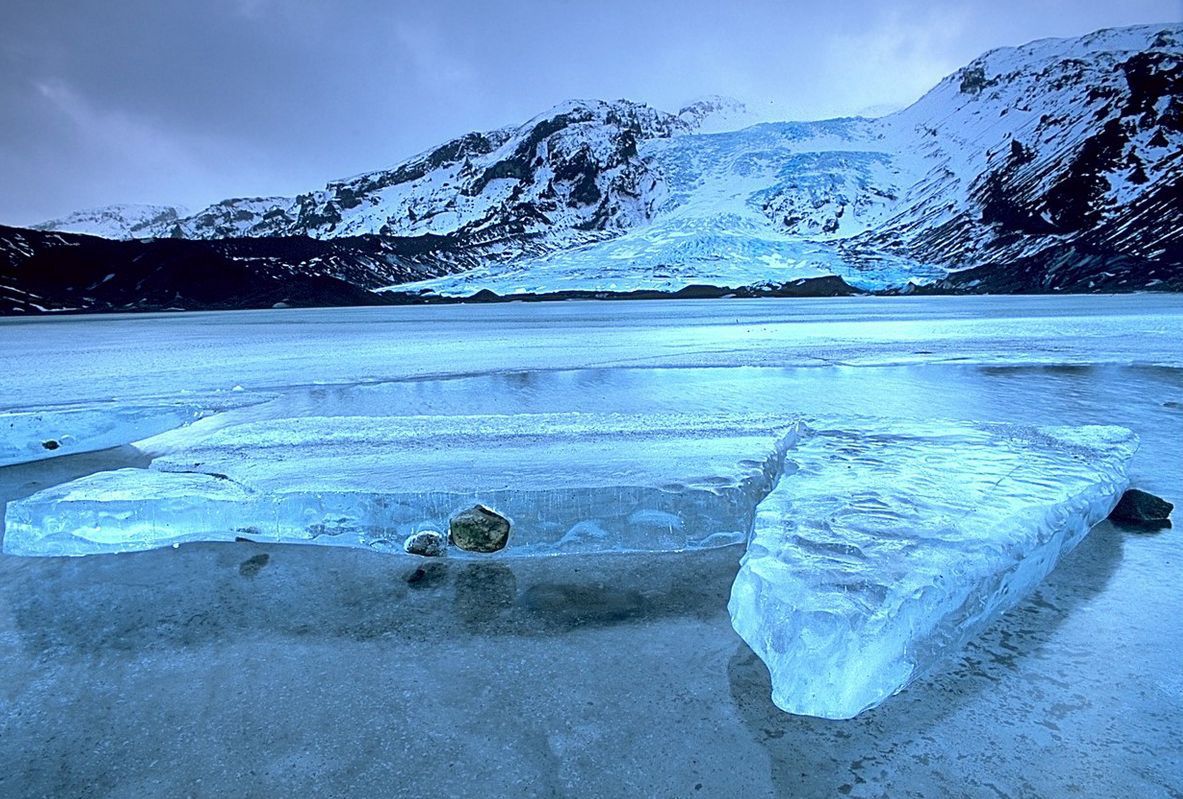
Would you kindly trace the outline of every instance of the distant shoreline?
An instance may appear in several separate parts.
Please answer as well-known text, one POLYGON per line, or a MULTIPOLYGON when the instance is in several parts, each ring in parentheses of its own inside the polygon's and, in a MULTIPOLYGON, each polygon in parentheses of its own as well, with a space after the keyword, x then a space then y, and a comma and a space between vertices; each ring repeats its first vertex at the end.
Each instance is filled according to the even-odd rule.
POLYGON ((761 288, 748 287, 728 288, 705 285, 691 285, 677 291, 637 290, 624 292, 596 291, 572 291, 499 295, 487 289, 465 297, 397 292, 374 292, 374 302, 329 304, 317 303, 277 303, 270 305, 229 305, 194 308, 168 307, 149 307, 118 309, 69 309, 21 312, 0 310, 0 321, 15 319, 42 319, 67 316, 114 316, 132 314, 211 313, 241 311, 332 309, 440 305, 479 305, 525 303, 663 301, 683 301, 727 299, 822 299, 863 298, 982 297, 1124 296, 1139 294, 1183 294, 1183 290, 1167 288, 1138 288, 1125 291, 1079 291, 1067 290, 994 292, 945 289, 929 286, 914 286, 912 290, 893 289, 872 291, 854 289, 836 276, 826 276, 842 283, 849 290, 827 294, 818 286, 799 286, 795 285, 827 278, 807 278, 780 286, 761 288))

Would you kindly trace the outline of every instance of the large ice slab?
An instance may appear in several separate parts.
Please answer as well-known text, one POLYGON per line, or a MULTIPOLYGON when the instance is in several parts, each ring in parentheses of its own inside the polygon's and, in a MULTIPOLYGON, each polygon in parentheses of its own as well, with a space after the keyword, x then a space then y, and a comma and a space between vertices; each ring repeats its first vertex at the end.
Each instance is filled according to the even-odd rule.
POLYGON ((759 506, 751 541, 734 584, 729 607, 735 629, 770 668, 774 702, 787 712, 831 718, 848 718, 880 703, 1020 600, 1110 511, 1126 485, 1126 465, 1138 443, 1131 431, 1117 427, 1040 428, 945 423, 924 425, 895 422, 804 431, 785 467, 796 467, 759 506))
POLYGON ((795 438, 796 422, 786 417, 566 413, 469 416, 374 417, 356 416, 286 418, 225 426, 194 425, 139 444, 156 457, 150 470, 129 469, 95 474, 9 504, 4 550, 22 555, 72 555, 145 549, 183 541, 251 539, 360 546, 398 550, 404 537, 420 529, 446 530, 449 516, 478 502, 493 507, 514 521, 507 554, 539 554, 548 552, 677 550, 741 542, 749 535, 757 503, 771 490, 781 472, 784 453, 795 438))

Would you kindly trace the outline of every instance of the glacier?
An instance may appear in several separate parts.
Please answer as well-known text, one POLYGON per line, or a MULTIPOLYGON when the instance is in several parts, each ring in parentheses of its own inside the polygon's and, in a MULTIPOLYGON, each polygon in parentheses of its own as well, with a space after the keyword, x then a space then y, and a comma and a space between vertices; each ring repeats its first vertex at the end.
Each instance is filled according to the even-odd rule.
MULTIPOLYGON (((652 212, 608 238, 571 240, 566 246, 486 263, 469 271, 393 286, 388 289, 464 298, 484 289, 503 295, 575 291, 677 290, 696 284, 731 288, 760 286, 835 274, 855 288, 871 291, 956 279, 959 271, 1049 257, 1063 243, 1077 239, 1090 252, 1113 247, 1151 259, 1162 259, 1179 231, 1166 185, 1177 173, 1178 130, 1165 113, 1162 131, 1148 123, 1172 101, 1141 96, 1178 62, 1179 25, 1103 30, 1077 39, 1048 39, 992 50, 945 78, 908 108, 879 118, 850 117, 804 122, 768 122, 733 131, 645 138, 638 142, 638 159, 656 181, 640 183, 652 212), (1091 165, 1089 155, 1101 146, 1121 150, 1124 159, 1091 165), (1103 135, 1094 126, 1107 114, 1116 115, 1103 135), (1095 186, 1077 172, 1106 172, 1095 186), (1082 204, 1094 209, 1077 219, 1082 204)), ((1089 288, 1113 276, 1099 273, 1089 288)))
POLYGON ((759 506, 752 537, 735 581, 729 606, 734 628, 770 668, 774 704, 791 713, 837 719, 851 718, 898 692, 1019 601, 1113 508, 1127 485, 1126 467, 1137 447, 1137 437, 1125 428, 1110 426, 1030 428, 1010 425, 895 423, 889 432, 870 425, 810 430, 789 457, 796 469, 759 506))

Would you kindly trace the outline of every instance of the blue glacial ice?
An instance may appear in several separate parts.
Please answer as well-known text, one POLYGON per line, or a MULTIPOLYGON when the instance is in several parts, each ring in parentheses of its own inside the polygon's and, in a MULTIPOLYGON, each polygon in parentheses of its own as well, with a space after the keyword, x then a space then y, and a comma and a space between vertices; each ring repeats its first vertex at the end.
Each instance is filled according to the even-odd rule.
POLYGON ((0 467, 66 455, 99 450, 126 444, 186 425, 223 410, 261 401, 265 396, 236 392, 177 400, 114 401, 83 403, 32 410, 19 409, 0 411, 0 467))
POLYGON ((449 551, 449 557, 517 557, 580 552, 674 551, 748 542, 729 605, 734 628, 771 669, 774 703, 792 713, 837 718, 852 717, 898 691, 1028 593, 1113 505, 1126 485, 1126 465, 1138 445, 1135 435, 1120 427, 1037 428, 958 422, 855 419, 827 424, 788 415, 582 412, 423 416, 267 416, 264 405, 188 424, 136 444, 152 458, 151 467, 98 472, 9 503, 4 551, 20 555, 78 555, 139 550, 194 541, 251 540, 364 547, 400 554, 405 537, 423 529, 445 529, 451 515, 478 502, 494 508, 514 522, 508 548, 492 556, 449 551))
POLYGON ((1014 426, 892 422, 892 426, 855 425, 803 431, 785 466, 794 469, 759 506, 751 539, 733 587, 729 608, 735 629, 770 668, 774 703, 790 713, 844 719, 883 702, 1018 602, 1111 510, 1127 484, 1126 467, 1138 444, 1135 435, 1124 428, 1107 426, 1028 428, 1014 426))
POLYGON ((70 555, 139 550, 190 541, 247 538, 262 541, 359 546, 399 552, 405 537, 421 529, 446 529, 451 515, 478 502, 494 508, 514 521, 506 556, 558 552, 679 550, 743 542, 750 532, 756 504, 772 489, 797 426, 791 417, 694 416, 674 414, 563 413, 471 416, 391 417, 353 416, 281 418, 226 426, 196 424, 138 444, 155 457, 150 468, 99 472, 9 504, 4 550, 21 555, 70 555))

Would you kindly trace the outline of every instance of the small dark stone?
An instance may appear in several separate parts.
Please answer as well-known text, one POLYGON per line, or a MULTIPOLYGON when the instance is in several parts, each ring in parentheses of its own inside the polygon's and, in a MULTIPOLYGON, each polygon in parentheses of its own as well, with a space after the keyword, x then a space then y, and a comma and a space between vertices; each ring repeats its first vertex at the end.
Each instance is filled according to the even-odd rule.
POLYGON ((1173 509, 1173 504, 1157 496, 1138 489, 1128 489, 1111 513, 1109 518, 1114 521, 1146 526, 1170 526, 1169 517, 1173 509))
POLYGON ((446 540, 441 533, 431 530, 423 530, 410 535, 405 539, 404 548, 407 553, 427 557, 435 557, 442 556, 446 549, 446 540))
POLYGON ((253 577, 257 575, 262 568, 268 564, 269 560, 269 556, 266 552, 251 557, 241 563, 239 567, 239 574, 245 577, 253 577))
POLYGON ((449 531, 451 542, 461 549, 473 552, 489 553, 499 551, 505 547, 510 533, 510 521, 495 511, 483 505, 477 505, 472 508, 459 513, 450 520, 449 531))
POLYGON ((56 440, 51 439, 43 442, 42 445, 44 449, 51 451, 56 450, 60 448, 60 442, 56 440))

